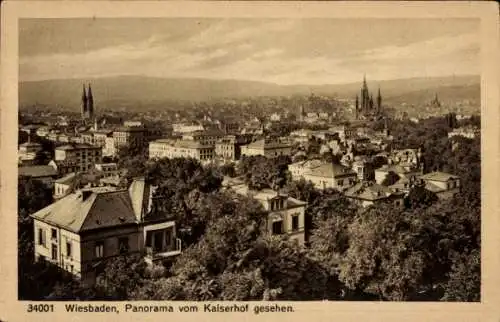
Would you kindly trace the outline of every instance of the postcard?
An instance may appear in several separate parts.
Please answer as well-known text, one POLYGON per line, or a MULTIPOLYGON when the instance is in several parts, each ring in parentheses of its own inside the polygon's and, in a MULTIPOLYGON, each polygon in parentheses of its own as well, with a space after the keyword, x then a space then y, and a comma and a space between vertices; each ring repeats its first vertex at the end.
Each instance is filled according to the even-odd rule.
POLYGON ((46 320, 141 320, 190 319, 357 320, 499 321, 500 312, 497 308, 500 258, 498 182, 499 178, 499 7, 493 2, 292 2, 5 1, 2 6, 1 87, 1 242, 1 321, 46 320))

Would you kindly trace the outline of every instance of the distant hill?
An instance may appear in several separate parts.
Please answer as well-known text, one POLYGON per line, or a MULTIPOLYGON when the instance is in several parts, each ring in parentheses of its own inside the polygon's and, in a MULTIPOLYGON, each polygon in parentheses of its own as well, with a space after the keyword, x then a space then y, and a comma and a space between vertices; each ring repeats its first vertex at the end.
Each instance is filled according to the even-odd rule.
MULTIPOLYGON (((35 104, 54 105, 64 106, 74 110, 79 108, 83 82, 91 82, 96 105, 107 107, 118 107, 122 104, 131 105, 146 105, 150 103, 158 104, 164 101, 198 101, 228 97, 233 98, 240 98, 256 96, 282 96, 315 94, 334 96, 341 98, 353 98, 359 92, 361 81, 357 83, 336 85, 280 85, 271 83, 239 80, 183 79, 156 78, 136 76, 119 76, 86 80, 76 79, 53 80, 26 82, 19 82, 19 98, 20 106, 27 106, 35 104)), ((455 99, 463 99, 479 100, 480 93, 479 88, 480 80, 479 76, 459 76, 455 77, 427 78, 419 78, 383 81, 368 81, 368 85, 375 95, 379 85, 384 99, 390 102, 409 101, 427 101, 433 98, 436 92, 444 101, 447 97, 455 99)))

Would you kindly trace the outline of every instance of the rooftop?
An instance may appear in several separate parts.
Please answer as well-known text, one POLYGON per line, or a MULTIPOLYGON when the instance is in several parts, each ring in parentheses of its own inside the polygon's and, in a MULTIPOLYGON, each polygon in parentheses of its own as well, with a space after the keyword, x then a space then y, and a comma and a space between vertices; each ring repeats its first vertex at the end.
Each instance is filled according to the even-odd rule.
POLYGON ((332 177, 330 178, 346 175, 356 175, 356 173, 352 170, 340 164, 326 163, 311 169, 306 173, 307 175, 323 177, 332 177))
POLYGON ((23 166, 18 168, 18 176, 22 176, 35 177, 33 178, 40 177, 57 176, 57 171, 52 166, 46 165, 39 165, 35 166, 23 166))
POLYGON ((136 179, 128 189, 124 189, 118 190, 113 187, 102 187, 88 188, 77 191, 66 196, 33 214, 32 217, 52 225, 66 229, 76 233, 97 229, 115 227, 115 226, 139 223, 147 214, 151 208, 151 194, 154 190, 142 180, 136 179))
POLYGON ((370 182, 369 183, 365 182, 361 182, 346 190, 345 194, 347 197, 366 200, 373 201, 388 198, 393 194, 389 188, 385 186, 370 182))
POLYGON ((421 176, 419 177, 424 180, 438 181, 445 182, 452 179, 458 179, 459 177, 454 175, 442 172, 432 172, 421 176))

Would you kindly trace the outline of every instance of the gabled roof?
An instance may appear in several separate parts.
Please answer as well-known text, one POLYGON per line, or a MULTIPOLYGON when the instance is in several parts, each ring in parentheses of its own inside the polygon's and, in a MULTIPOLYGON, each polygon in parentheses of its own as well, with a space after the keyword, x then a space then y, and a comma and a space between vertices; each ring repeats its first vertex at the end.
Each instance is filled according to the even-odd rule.
POLYGON ((327 163, 316 167, 312 168, 304 174, 306 175, 332 178, 347 175, 356 175, 356 173, 352 170, 340 164, 327 163))
MULTIPOLYGON (((306 160, 293 163, 288 166, 291 167, 299 167, 311 169, 314 168, 321 166, 324 162, 322 160, 314 159, 312 160, 306 160)), ((302 151, 298 151, 304 153, 305 156, 306 154, 306 153, 302 151)), ((297 152, 296 156, 298 154, 297 152)))
POLYGON ((110 191, 110 188, 95 188, 84 192, 80 191, 70 194, 33 214, 33 218, 77 233, 94 229, 114 226, 126 223, 132 223, 136 221, 131 208, 130 200, 126 191, 110 191), (85 197, 85 193, 90 194, 85 197))
POLYGON ((436 171, 438 172, 433 172, 420 176, 421 179, 428 180, 445 182, 452 179, 458 179, 459 177, 454 175, 442 172, 440 172, 436 171))
POLYGON ((394 194, 392 192, 388 187, 374 183, 361 182, 346 190, 345 195, 347 197, 366 200, 373 201, 387 198, 394 194))
POLYGON ((57 172, 52 166, 48 165, 38 165, 36 166, 23 166, 18 168, 18 176, 27 176, 36 178, 39 177, 57 176, 57 172))
POLYGON ((124 189, 118 190, 112 187, 100 187, 84 189, 78 191, 70 194, 33 214, 32 217, 52 225, 66 229, 76 233, 97 229, 136 223, 140 223, 145 215, 150 209, 152 189, 140 179, 136 179, 129 189, 124 189))

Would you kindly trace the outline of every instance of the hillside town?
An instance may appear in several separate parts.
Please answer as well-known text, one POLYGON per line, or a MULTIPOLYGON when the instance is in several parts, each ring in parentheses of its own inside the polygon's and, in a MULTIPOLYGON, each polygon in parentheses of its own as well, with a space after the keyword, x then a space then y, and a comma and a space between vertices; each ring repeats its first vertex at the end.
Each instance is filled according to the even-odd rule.
MULTIPOLYGON (((477 260, 480 234, 480 116, 450 113, 418 119, 398 118, 383 101, 383 88, 369 89, 364 78, 357 94, 343 100, 312 95, 301 99, 304 103, 292 108, 254 111, 243 105, 214 116, 217 105, 182 115, 174 111, 166 118, 148 119, 136 112, 116 117, 99 110, 99 98, 93 95, 91 84, 83 84, 80 115, 62 112, 41 114, 37 109, 25 109, 20 113, 18 163, 19 189, 19 227, 20 299, 73 299, 270 300, 477 300, 479 293, 477 260)), ((442 107, 436 94, 431 104, 442 107)))

